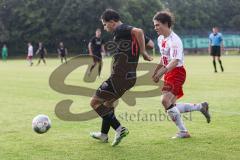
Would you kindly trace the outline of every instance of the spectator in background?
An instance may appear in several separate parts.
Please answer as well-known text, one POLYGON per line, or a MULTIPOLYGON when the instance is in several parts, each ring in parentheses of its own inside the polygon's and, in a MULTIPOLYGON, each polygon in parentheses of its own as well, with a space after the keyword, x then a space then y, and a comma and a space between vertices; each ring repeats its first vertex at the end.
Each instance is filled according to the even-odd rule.
POLYGON ((33 64, 32 60, 33 56, 33 47, 30 41, 28 44, 28 48, 27 61, 28 61, 30 66, 34 65, 33 64))
POLYGON ((224 70, 221 59, 220 60, 221 52, 222 51, 224 51, 223 40, 222 35, 219 31, 218 27, 213 27, 212 30, 212 32, 209 36, 209 52, 213 58, 213 62, 214 70, 215 74, 217 72, 216 63, 216 58, 217 58, 221 68, 222 73, 224 70))
POLYGON ((7 60, 8 54, 8 49, 5 43, 2 48, 2 60, 5 61, 7 60))

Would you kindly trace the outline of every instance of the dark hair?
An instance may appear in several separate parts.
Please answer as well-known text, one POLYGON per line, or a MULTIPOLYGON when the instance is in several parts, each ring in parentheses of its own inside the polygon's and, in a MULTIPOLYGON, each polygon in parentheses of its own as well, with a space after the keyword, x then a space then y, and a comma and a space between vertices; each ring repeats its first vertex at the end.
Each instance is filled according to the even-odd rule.
POLYGON ((162 23, 162 24, 166 24, 167 23, 169 28, 173 25, 174 21, 175 18, 174 18, 173 14, 169 11, 159 11, 161 12, 157 12, 153 18, 153 20, 156 20, 162 23))
POLYGON ((118 22, 120 19, 119 13, 116 11, 112 9, 106 9, 103 13, 102 12, 101 19, 107 22, 111 21, 112 20, 116 22, 118 22))

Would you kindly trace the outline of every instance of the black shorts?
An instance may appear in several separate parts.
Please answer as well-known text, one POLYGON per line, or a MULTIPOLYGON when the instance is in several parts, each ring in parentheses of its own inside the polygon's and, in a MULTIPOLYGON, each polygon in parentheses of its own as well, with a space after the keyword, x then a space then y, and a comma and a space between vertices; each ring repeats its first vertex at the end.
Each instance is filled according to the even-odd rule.
POLYGON ((43 59, 45 58, 45 55, 44 54, 40 54, 40 57, 38 58, 43 59))
POLYGON ((101 53, 93 53, 93 61, 96 62, 101 62, 102 61, 102 57, 101 53))
POLYGON ((133 87, 136 81, 136 78, 131 79, 127 80, 124 78, 114 78, 110 77, 110 78, 103 82, 99 88, 97 90, 95 94, 98 97, 104 100, 105 101, 109 101, 113 99, 117 99, 121 97, 125 92, 133 87))
POLYGON ((221 47, 219 46, 211 46, 211 56, 219 56, 220 58, 221 54, 221 47))
POLYGON ((67 56, 66 55, 62 53, 59 55, 63 58, 67 56))

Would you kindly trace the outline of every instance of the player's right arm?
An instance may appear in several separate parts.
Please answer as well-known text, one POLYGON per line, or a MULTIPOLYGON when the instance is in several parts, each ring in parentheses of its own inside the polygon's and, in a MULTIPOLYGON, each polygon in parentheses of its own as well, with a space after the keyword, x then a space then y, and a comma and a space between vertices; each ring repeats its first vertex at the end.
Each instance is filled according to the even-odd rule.
POLYGON ((44 50, 44 54, 47 55, 47 51, 45 47, 44 50))
POLYGON ((145 44, 145 40, 143 30, 138 28, 133 28, 131 32, 135 37, 136 38, 139 45, 140 51, 140 52, 142 55, 144 59, 144 60, 151 61, 154 59, 147 53, 145 44))
POLYGON ((208 52, 210 55, 211 49, 211 33, 209 36, 209 43, 208 52))
POLYGON ((61 53, 59 47, 57 50, 59 57, 61 53))
POLYGON ((156 67, 152 76, 152 78, 156 75, 159 70, 164 66, 162 60, 160 60, 160 62, 156 67))
POLYGON ((38 55, 38 54, 40 50, 40 49, 39 47, 35 54, 38 55))
POLYGON ((92 42, 89 42, 88 46, 89 54, 92 55, 93 55, 92 48, 92 42))
POLYGON ((220 46, 221 48, 221 52, 224 52, 224 46, 223 41, 222 34, 220 34, 220 38, 221 42, 220 46))
POLYGON ((65 55, 68 55, 68 51, 66 47, 65 50, 65 55))

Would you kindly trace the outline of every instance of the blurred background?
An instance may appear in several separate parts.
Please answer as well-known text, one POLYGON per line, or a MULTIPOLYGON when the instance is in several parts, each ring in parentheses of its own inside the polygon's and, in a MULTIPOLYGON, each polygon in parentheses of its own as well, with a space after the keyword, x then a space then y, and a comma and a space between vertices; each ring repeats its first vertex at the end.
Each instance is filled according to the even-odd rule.
MULTIPOLYGON (((0 0, 0 43, 2 48, 3 43, 7 44, 9 51, 9 56, 16 57, 26 55, 27 49, 27 42, 32 41, 35 51, 40 40, 44 43, 50 55, 56 53, 56 48, 59 42, 63 41, 71 54, 88 54, 87 45, 91 37, 95 35, 95 29, 100 26, 103 30, 100 19, 101 13, 107 8, 111 8, 117 10, 121 15, 123 22, 143 29, 147 35, 151 37, 156 43, 157 37, 152 24, 152 18, 157 11, 168 9, 175 14, 176 20, 174 27, 174 31, 182 38, 186 54, 207 54, 208 38, 213 26, 218 26, 224 38, 224 45, 226 50, 225 54, 240 54, 240 11, 239 13, 240 4, 240 0, 193 0, 114 0, 0 0)), ((106 41, 111 39, 111 34, 103 32, 103 36, 106 41)))

